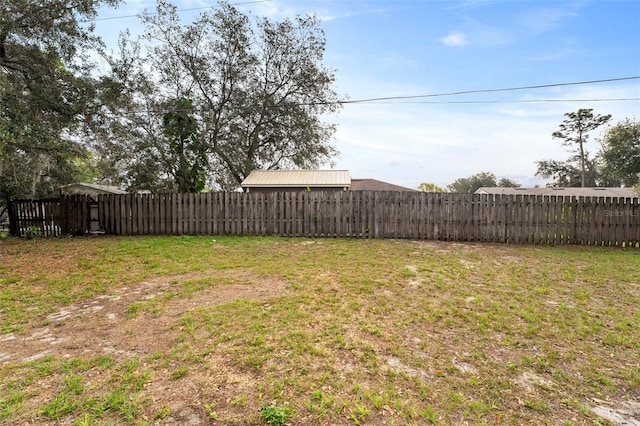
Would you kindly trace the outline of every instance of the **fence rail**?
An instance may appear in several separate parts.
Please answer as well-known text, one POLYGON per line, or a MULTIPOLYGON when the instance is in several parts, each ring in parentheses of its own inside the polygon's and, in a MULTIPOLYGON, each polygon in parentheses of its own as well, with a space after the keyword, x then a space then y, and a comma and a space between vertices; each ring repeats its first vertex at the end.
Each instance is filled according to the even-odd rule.
POLYGON ((86 195, 75 195, 54 199, 28 200, 13 200, 8 207, 9 225, 9 230, 12 235, 23 235, 34 229, 41 235, 46 236, 75 235, 84 235, 87 231, 87 221, 90 205, 90 198, 86 195))
POLYGON ((220 192, 189 194, 151 194, 99 195, 92 209, 88 196, 65 196, 59 200, 57 209, 45 203, 56 203, 50 199, 34 209, 46 213, 19 220, 20 226, 53 223, 60 234, 81 234, 89 232, 92 211, 96 212, 95 229, 114 235, 266 235, 312 237, 389 238, 512 243, 640 246, 640 202, 638 198, 583 197, 467 194, 367 191, 342 191, 338 192, 289 192, 255 193, 220 192))

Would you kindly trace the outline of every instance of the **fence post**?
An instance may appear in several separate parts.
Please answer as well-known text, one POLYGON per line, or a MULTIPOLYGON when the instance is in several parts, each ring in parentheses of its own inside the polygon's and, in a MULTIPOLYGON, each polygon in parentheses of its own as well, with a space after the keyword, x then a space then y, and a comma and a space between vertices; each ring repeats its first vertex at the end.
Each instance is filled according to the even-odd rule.
POLYGON ((7 207, 9 222, 9 231, 10 235, 15 236, 19 236, 18 222, 17 218, 18 216, 15 210, 16 208, 15 204, 13 203, 11 199, 7 197, 6 199, 7 207))

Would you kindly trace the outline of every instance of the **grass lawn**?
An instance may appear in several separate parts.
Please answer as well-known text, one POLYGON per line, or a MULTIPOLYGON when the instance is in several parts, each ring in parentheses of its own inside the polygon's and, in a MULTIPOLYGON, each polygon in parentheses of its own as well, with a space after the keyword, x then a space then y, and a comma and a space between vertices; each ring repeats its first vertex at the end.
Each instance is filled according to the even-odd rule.
POLYGON ((0 239, 0 424, 139 425, 164 424, 297 425, 614 424, 615 414, 640 404, 640 251, 615 248, 527 246, 386 240, 298 239, 253 237, 103 237, 66 239, 0 239))

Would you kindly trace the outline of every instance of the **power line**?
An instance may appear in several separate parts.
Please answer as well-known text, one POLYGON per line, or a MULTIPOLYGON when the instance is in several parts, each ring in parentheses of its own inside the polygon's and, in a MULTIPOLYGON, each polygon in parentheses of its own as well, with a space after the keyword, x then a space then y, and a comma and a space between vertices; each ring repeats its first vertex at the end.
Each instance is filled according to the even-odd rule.
MULTIPOLYGON (((122 19, 135 18, 139 16, 139 14, 135 14, 131 15, 125 15, 109 17, 101 18, 97 18, 93 21, 102 21, 122 19)), ((202 10, 209 9, 213 9, 219 7, 217 4, 213 6, 207 6, 191 8, 179 9, 178 8, 177 12, 185 12, 202 10)), ((247 5, 248 4, 263 3, 272 1, 274 0, 250 0, 252 1, 239 2, 231 4, 233 6, 247 5)), ((158 13, 152 12, 148 15, 155 15, 158 13)))
MULTIPOLYGON (((529 100, 499 100, 477 101, 426 101, 404 102, 370 102, 369 105, 378 104, 385 104, 389 105, 402 104, 493 104, 508 103, 512 104, 523 103, 553 103, 576 102, 607 102, 630 101, 640 101, 640 97, 636 98, 609 98, 587 99, 551 99, 529 100)), ((210 108, 198 108, 194 109, 140 109, 124 112, 123 115, 130 115, 140 113, 151 115, 157 115, 171 112, 175 113, 184 112, 203 112, 210 111, 210 108)), ((336 101, 332 103, 341 103, 341 101, 336 101)), ((115 115, 112 113, 107 113, 107 115, 115 115)), ((303 105, 312 105, 310 104, 300 104, 303 105)))
MULTIPOLYGON (((591 84, 599 83, 640 79, 640 75, 632 77, 624 77, 574 82, 539 85, 524 86, 508 88, 484 89, 435 94, 371 98, 359 100, 338 100, 329 102, 305 103, 299 103, 299 105, 330 105, 339 104, 343 105, 358 104, 385 104, 389 105, 396 104, 496 104, 505 103, 516 104, 576 102, 611 102, 640 101, 640 97, 624 98, 598 98, 576 99, 535 99, 513 100, 484 100, 450 101, 446 100, 440 101, 401 101, 405 100, 434 97, 452 96, 464 94, 491 93, 531 89, 556 87, 591 84), (400 102, 389 102, 399 100, 400 102)), ((125 112, 124 115, 129 115, 137 113, 144 113, 152 115, 168 113, 169 112, 194 112, 193 108, 188 110, 176 109, 139 109, 125 112)), ((196 108, 195 112, 203 112, 210 111, 210 108, 196 108)))
POLYGON ((394 96, 369 98, 354 100, 348 100, 340 101, 340 103, 345 104, 363 103, 384 101, 410 99, 451 96, 455 96, 468 94, 491 93, 513 91, 535 89, 581 85, 612 82, 629 80, 640 79, 640 76, 633 76, 631 77, 626 77, 605 79, 563 83, 525 86, 493 89, 485 89, 461 91, 441 93, 418 95, 394 96))
POLYGON ((496 100, 474 101, 419 101, 397 102, 367 102, 371 104, 386 104, 390 105, 395 104, 488 104, 511 103, 544 103, 577 102, 603 102, 626 101, 640 101, 640 97, 635 98, 608 98, 586 99, 549 99, 527 100, 496 100))

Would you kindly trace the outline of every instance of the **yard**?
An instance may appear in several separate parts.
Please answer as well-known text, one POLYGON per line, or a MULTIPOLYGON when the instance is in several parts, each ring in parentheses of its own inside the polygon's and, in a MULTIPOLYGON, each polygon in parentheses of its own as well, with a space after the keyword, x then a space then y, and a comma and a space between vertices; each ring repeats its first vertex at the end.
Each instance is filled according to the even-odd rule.
POLYGON ((235 237, 98 237, 23 240, 11 238, 0 240, 0 424, 148 425, 277 425, 574 424, 640 424, 640 252, 636 249, 502 245, 424 241, 235 237))

